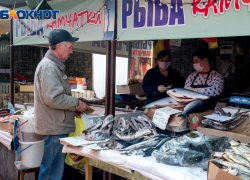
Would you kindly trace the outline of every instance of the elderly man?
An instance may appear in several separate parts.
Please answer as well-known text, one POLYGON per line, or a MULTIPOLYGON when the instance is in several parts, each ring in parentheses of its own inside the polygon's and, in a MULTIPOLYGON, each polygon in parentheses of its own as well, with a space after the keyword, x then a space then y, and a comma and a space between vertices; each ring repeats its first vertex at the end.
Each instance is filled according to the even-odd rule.
POLYGON ((65 73, 65 65, 61 62, 67 60, 72 52, 73 42, 78 40, 78 38, 73 37, 65 30, 61 29, 57 29, 50 32, 49 36, 50 50, 48 50, 44 57, 37 66, 34 79, 34 99, 35 121, 35 133, 42 135, 45 142, 44 147, 44 152, 42 162, 40 167, 39 180, 47 179, 45 180, 61 180, 63 174, 65 155, 62 151, 62 146, 59 139, 66 137, 71 133, 75 131, 74 112, 83 113, 89 108, 85 103, 76 98, 71 96, 71 88, 65 73))

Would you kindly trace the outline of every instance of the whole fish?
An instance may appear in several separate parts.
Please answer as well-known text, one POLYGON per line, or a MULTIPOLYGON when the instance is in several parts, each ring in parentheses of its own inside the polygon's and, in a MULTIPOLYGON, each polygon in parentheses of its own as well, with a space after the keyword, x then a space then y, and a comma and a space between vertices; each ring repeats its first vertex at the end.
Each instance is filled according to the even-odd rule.
POLYGON ((232 160, 226 153, 220 152, 219 153, 220 155, 229 162, 231 163, 235 163, 236 162, 232 160))
POLYGON ((139 130, 139 126, 134 119, 131 118, 130 120, 134 126, 137 132, 139 130))
POLYGON ((99 117, 96 122, 97 123, 92 126, 82 131, 83 133, 92 131, 97 129, 102 125, 102 121, 99 117))
POLYGON ((121 124, 124 129, 127 130, 129 127, 125 119, 123 118, 125 117, 121 117, 121 124))
POLYGON ((173 88, 175 89, 171 89, 167 91, 167 94, 176 100, 176 101, 181 103, 182 102, 186 102, 186 103, 196 100, 205 100, 210 98, 209 96, 203 95, 199 93, 186 89, 182 88, 173 88))
POLYGON ((233 140, 229 141, 229 142, 231 146, 231 147, 236 154, 242 155, 240 151, 238 149, 238 145, 239 147, 240 143, 234 140, 233 140))
POLYGON ((143 119, 133 117, 130 119, 133 119, 138 122, 140 123, 145 127, 149 127, 144 121, 143 119))
POLYGON ((250 162, 250 148, 249 148, 246 146, 242 144, 240 144, 237 148, 241 153, 242 156, 250 162))
POLYGON ((114 131, 120 126, 121 121, 121 117, 117 116, 114 118, 113 132, 114 131))
POLYGON ((121 140, 114 140, 121 144, 125 147, 131 146, 131 145, 139 143, 143 141, 144 139, 144 137, 141 137, 135 140, 136 141, 129 142, 125 142, 121 140))
POLYGON ((234 161, 235 163, 243 165, 250 168, 250 164, 245 158, 240 155, 233 152, 229 150, 225 150, 225 152, 228 156, 228 157, 234 161))
POLYGON ((233 167, 239 169, 239 170, 244 171, 248 173, 250 173, 250 169, 242 165, 237 164, 228 162, 228 161, 221 160, 219 159, 216 159, 212 161, 215 161, 217 163, 227 167, 233 167))
POLYGON ((137 131, 137 130, 134 126, 132 122, 128 119, 129 126, 135 131, 137 131))
POLYGON ((130 146, 126 148, 125 149, 125 150, 138 149, 146 147, 153 147, 157 145, 159 141, 160 140, 153 139, 153 138, 148 140, 135 144, 130 146))
POLYGON ((158 106, 163 107, 167 106, 174 107, 183 107, 183 104, 180 103, 176 101, 171 97, 166 97, 148 104, 143 107, 143 108, 147 109, 145 108, 154 108, 158 106))
POLYGON ((143 128, 145 129, 142 129, 138 131, 135 133, 135 137, 136 139, 142 136, 148 135, 151 134, 151 130, 147 128, 143 128))
POLYGON ((108 130, 107 128, 106 133, 110 134, 111 130, 113 126, 113 124, 111 122, 108 126, 108 130))
POLYGON ((189 115, 189 114, 198 112, 199 111, 209 108, 209 102, 206 100, 195 100, 197 101, 193 101, 186 105, 183 112, 177 116, 180 117, 188 117, 189 115))
POLYGON ((111 123, 113 122, 113 115, 109 115, 106 117, 105 118, 103 121, 103 123, 99 131, 100 132, 107 126, 111 123))
POLYGON ((138 118, 142 119, 147 123, 149 124, 150 128, 151 128, 155 127, 151 119, 147 114, 143 114, 142 116, 138 116, 138 118))
POLYGON ((104 140, 110 138, 109 134, 105 133, 100 133, 96 132, 98 133, 85 134, 87 135, 83 136, 84 139, 90 141, 97 141, 104 140))
POLYGON ((120 135, 118 131, 117 131, 114 133, 116 137, 123 141, 127 142, 131 142, 135 140, 135 135, 134 134, 125 136, 120 135))

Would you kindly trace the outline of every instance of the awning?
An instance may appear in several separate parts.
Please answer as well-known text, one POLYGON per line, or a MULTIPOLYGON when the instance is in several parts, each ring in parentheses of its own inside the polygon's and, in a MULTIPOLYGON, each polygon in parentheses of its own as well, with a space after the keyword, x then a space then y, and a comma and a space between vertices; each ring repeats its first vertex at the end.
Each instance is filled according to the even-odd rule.
POLYGON ((162 1, 158 0, 119 0, 117 9, 118 13, 117 32, 117 37, 118 41, 139 40, 173 39, 196 38, 215 37, 246 36, 250 35, 250 1, 244 0, 166 0, 162 1))

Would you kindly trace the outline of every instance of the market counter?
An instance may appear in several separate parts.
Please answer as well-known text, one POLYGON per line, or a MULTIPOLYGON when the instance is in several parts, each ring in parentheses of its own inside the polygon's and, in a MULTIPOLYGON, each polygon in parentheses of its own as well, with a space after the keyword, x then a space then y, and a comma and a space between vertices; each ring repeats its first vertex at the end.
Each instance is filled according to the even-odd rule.
MULTIPOLYGON (((148 178, 156 180, 178 180, 182 179, 189 180, 207 180, 207 171, 205 171, 200 168, 196 167, 192 168, 188 167, 184 167, 168 165, 157 163, 155 159, 152 157, 128 156, 122 155, 118 152, 114 150, 105 150, 95 151, 85 147, 72 147, 64 145, 63 152, 68 153, 73 153, 90 158, 89 163, 94 166, 98 166, 99 162, 102 162, 116 167, 112 172, 113 174, 119 173, 121 169, 123 174, 125 174, 126 178, 130 179, 126 173, 132 173, 132 177, 141 175, 148 178), (140 174, 134 175, 131 170, 136 172, 140 174), (94 159, 95 161, 90 160, 94 159)), ((100 165, 99 168, 103 169, 106 165, 100 165)))

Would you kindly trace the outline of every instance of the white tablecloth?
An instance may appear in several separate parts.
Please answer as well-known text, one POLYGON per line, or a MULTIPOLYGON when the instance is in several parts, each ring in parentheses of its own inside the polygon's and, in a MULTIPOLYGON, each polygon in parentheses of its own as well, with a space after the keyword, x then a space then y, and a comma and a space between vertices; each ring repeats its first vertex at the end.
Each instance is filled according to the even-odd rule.
POLYGON ((117 167, 126 171, 131 172, 131 170, 137 171, 146 177, 150 178, 154 180, 207 180, 207 171, 202 170, 202 169, 197 167, 193 168, 186 167, 174 166, 157 163, 153 157, 130 156, 121 155, 120 153, 114 150, 108 150, 94 151, 85 147, 74 147, 64 146, 63 152, 68 153, 73 153, 77 154, 98 160, 102 161, 117 167))

